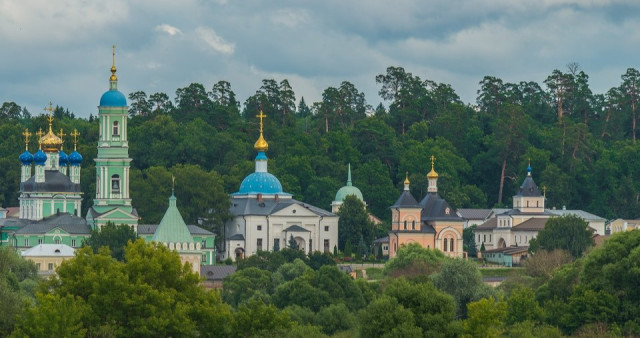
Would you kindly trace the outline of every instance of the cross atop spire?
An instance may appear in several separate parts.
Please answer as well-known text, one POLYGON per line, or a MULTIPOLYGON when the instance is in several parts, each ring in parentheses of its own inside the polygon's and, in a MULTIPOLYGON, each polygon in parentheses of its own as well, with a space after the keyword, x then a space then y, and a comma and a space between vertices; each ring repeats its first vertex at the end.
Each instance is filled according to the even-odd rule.
POLYGON ((267 117, 263 112, 261 108, 260 111, 258 115, 256 115, 260 120, 260 128, 259 130, 262 135, 263 132, 263 118, 265 118, 267 117))
POLYGON ((172 175, 172 196, 174 196, 175 184, 175 177, 176 176, 172 175))
POLYGON ((26 130, 21 134, 25 136, 25 149, 28 150, 29 138, 29 137, 33 135, 34 134, 30 133, 28 129, 24 129, 26 130))
POLYGON ((114 44, 112 47, 112 64, 111 71, 112 75, 110 77, 110 81, 117 81, 117 77, 115 74, 117 70, 115 64, 115 50, 116 46, 114 44))
POLYGON ((41 149, 41 139, 44 134, 45 134, 42 130, 42 128, 38 128, 40 129, 35 133, 38 138, 38 141, 40 149, 41 149))
MULTIPOLYGON (((62 141, 64 137, 65 136, 67 135, 65 134, 64 133, 62 128, 61 128, 58 135, 62 141)), ((63 142, 60 149, 63 150, 64 140, 63 142)))
POLYGON ((80 134, 77 130, 78 129, 74 129, 74 131, 69 135, 72 136, 74 139, 74 151, 77 151, 77 141, 80 134))

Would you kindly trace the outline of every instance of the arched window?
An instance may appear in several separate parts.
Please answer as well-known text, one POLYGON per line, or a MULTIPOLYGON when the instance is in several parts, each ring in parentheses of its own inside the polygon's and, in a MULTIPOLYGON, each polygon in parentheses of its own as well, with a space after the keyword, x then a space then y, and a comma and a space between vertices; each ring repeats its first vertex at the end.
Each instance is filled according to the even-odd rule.
POLYGON ((412 229, 415 230, 416 228, 415 224, 416 224, 415 220, 413 221, 412 222, 412 229))
POLYGON ((119 136, 119 121, 115 121, 113 122, 112 135, 115 136, 119 136))
POLYGON ((448 250, 448 245, 447 247, 448 242, 446 237, 443 241, 444 246, 443 250, 444 248, 444 252, 447 252, 448 250))
POLYGON ((405 219, 404 224, 404 230, 407 230, 407 222, 405 219))
POLYGON ((526 204, 526 206, 529 207, 529 202, 527 199, 526 204))
POLYGON ((451 252, 455 251, 454 248, 454 238, 450 238, 450 250, 451 252))
POLYGON ((120 179, 119 175, 115 174, 117 175, 113 175, 111 181, 111 185, 112 193, 119 193, 120 191, 120 179))

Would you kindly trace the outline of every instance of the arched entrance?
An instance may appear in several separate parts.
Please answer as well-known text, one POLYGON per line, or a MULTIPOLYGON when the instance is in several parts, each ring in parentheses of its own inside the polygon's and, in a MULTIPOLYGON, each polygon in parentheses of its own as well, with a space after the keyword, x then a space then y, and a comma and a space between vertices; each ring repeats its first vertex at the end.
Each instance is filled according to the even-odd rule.
POLYGON ((500 238, 498 244, 498 248, 506 248, 506 243, 504 239, 502 238, 500 238))
POLYGON ((241 259, 243 259, 244 255, 244 249, 242 248, 236 248, 235 251, 235 256, 236 260, 241 259))
POLYGON ((304 252, 306 252, 306 249, 305 244, 306 244, 305 240, 301 237, 295 237, 295 239, 298 249, 304 252))

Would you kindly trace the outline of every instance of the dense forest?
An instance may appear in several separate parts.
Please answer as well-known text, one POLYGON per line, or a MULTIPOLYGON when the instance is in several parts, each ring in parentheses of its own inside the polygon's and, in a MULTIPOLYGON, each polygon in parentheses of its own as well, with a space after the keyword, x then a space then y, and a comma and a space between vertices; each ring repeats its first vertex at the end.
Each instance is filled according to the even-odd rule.
MULTIPOLYGON (((589 76, 575 64, 569 64, 566 70, 553 70, 543 83, 529 82, 507 83, 496 77, 486 76, 479 82, 476 104, 464 104, 451 86, 421 78, 400 67, 390 67, 374 79, 379 86, 379 94, 386 104, 373 107, 353 84, 347 81, 323 90, 321 102, 308 103, 302 97, 297 104, 294 90, 287 80, 264 79, 257 92, 242 103, 235 95, 229 82, 219 81, 209 89, 197 82, 176 90, 173 100, 168 94, 139 91, 128 94, 130 155, 132 159, 131 195, 143 223, 157 223, 164 213, 171 187, 171 174, 175 175, 178 204, 187 222, 195 222, 198 216, 221 220, 228 205, 227 194, 237 191, 241 180, 254 169, 254 143, 258 135, 258 120, 255 116, 261 107, 265 114, 265 137, 269 143, 269 170, 279 178, 285 191, 292 193, 295 198, 328 210, 336 191, 346 183, 347 164, 351 162, 354 185, 361 189, 370 212, 388 221, 388 208, 399 195, 405 175, 408 171, 413 195, 419 198, 426 192, 426 174, 430 169, 430 155, 436 156, 435 170, 440 174, 439 191, 455 208, 507 206, 523 179, 530 160, 536 182, 546 189, 547 207, 583 209, 607 218, 640 216, 640 184, 635 180, 640 169, 640 148, 637 122, 640 99, 640 72, 630 67, 621 77, 620 85, 604 93, 593 93, 589 87, 589 76)), ((15 102, 5 102, 0 109, 0 201, 4 207, 18 205, 20 164, 17 159, 24 146, 22 131, 48 127, 44 116, 30 113, 15 102)), ((83 215, 95 196, 95 163, 98 127, 96 115, 81 119, 64 107, 55 107, 54 130, 80 131, 78 150, 84 157, 82 167, 83 215)), ((73 149, 72 139, 65 138, 65 150, 73 149)), ((32 139, 28 150, 35 152, 38 143, 32 139)))

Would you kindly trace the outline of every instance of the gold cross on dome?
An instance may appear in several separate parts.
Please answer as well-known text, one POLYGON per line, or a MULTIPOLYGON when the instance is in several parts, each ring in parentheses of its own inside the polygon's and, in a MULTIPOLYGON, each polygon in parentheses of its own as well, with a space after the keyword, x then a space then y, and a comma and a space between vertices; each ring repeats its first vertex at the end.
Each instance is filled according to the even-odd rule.
POLYGON ((44 134, 44 131, 43 133, 42 128, 39 128, 38 132, 34 133, 36 134, 38 138, 38 142, 41 149, 41 139, 44 134))
MULTIPOLYGON (((76 130, 78 129, 74 129, 74 131, 69 135, 72 136, 74 139, 74 151, 78 150, 77 149, 77 140, 80 135, 80 133, 76 130)), ((62 133, 62 130, 61 131, 62 133)))
POLYGON ((24 129, 26 130, 21 134, 25 136, 26 151, 27 149, 28 151, 29 137, 33 135, 34 134, 30 133, 28 129, 24 129))
POLYGON ((62 142, 61 149, 61 150, 63 149, 64 141, 64 136, 66 136, 66 133, 65 135, 62 128, 61 128, 58 135, 60 138, 62 142))
POLYGON ((434 155, 431 155, 430 160, 431 158, 432 170, 434 166, 434 162, 436 158, 434 155))
POLYGON ((261 108, 259 115, 256 115, 256 117, 260 118, 260 133, 264 132, 263 131, 263 118, 265 118, 267 117, 263 112, 261 108))
POLYGON ((52 104, 50 101, 48 107, 46 107, 43 109, 49 113, 50 116, 54 110, 52 106, 52 104))

